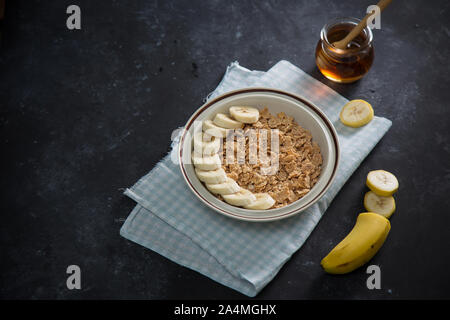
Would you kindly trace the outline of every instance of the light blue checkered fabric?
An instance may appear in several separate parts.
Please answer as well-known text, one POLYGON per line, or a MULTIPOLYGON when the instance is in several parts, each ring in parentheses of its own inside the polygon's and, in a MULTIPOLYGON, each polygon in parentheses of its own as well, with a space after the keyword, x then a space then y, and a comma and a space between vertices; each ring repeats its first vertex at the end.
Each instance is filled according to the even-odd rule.
POLYGON ((341 161, 336 178, 329 190, 317 203, 301 214, 284 220, 266 223, 243 222, 226 217, 211 210, 199 201, 187 187, 182 177, 178 166, 172 163, 169 155, 159 162, 151 171, 124 193, 138 203, 129 216, 120 231, 122 236, 155 251, 177 263, 202 273, 220 283, 250 296, 255 296, 267 283, 271 281, 291 255, 300 248, 317 224, 334 197, 361 162, 391 126, 391 121, 377 116, 367 125, 361 128, 355 129, 344 126, 339 122, 339 111, 348 100, 287 61, 280 61, 267 72, 251 71, 242 67, 236 62, 229 66, 223 79, 217 88, 208 98, 212 98, 223 93, 237 88, 257 86, 278 88, 302 96, 311 101, 323 110, 333 123, 338 133, 341 147, 341 161))

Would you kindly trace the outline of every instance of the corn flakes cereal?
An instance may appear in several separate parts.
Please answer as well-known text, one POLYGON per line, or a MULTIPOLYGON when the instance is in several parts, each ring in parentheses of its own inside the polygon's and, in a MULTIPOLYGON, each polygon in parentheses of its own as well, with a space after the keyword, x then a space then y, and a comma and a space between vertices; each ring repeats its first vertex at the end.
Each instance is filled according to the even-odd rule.
MULTIPOLYGON (((228 176, 237 182, 240 186, 253 192, 262 193, 268 192, 276 202, 272 208, 277 208, 285 206, 303 197, 309 192, 319 179, 323 159, 318 144, 312 140, 310 132, 297 124, 294 119, 281 112, 275 116, 270 113, 266 107, 261 112, 258 122, 251 124, 246 124, 236 136, 245 137, 245 162, 229 164, 223 162, 222 166, 228 176), (277 156, 276 152, 272 151, 270 147, 270 130, 267 135, 267 143, 259 145, 260 138, 258 129, 278 129, 279 135, 278 170, 272 174, 261 174, 261 168, 267 167, 271 156, 277 156), (251 148, 259 152, 259 147, 268 150, 268 158, 249 161, 251 148), (255 129, 257 133, 257 139, 248 133, 250 129, 255 129)), ((222 159, 226 159, 226 143, 225 140, 222 149, 222 159)), ((236 148, 234 148, 234 158, 236 161, 236 148)))

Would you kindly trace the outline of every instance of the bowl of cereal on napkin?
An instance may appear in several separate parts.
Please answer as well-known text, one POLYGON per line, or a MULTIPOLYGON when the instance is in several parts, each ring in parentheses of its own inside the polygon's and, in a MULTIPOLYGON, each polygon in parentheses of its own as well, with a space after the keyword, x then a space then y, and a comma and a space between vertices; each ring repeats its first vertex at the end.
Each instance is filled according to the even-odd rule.
POLYGON ((289 217, 302 212, 321 198, 331 184, 336 174, 339 161, 339 144, 336 132, 331 122, 320 109, 306 99, 284 91, 266 88, 246 88, 226 93, 207 102, 196 111, 187 122, 180 139, 178 154, 181 172, 189 188, 201 201, 215 211, 233 218, 249 221, 271 221, 289 217))

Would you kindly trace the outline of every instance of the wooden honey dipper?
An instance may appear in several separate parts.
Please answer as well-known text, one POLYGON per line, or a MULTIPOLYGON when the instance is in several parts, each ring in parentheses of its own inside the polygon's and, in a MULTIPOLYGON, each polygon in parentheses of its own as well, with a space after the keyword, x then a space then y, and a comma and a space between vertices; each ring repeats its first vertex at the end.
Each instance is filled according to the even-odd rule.
MULTIPOLYGON (((366 27, 368 19, 375 13, 370 12, 357 24, 345 38, 339 41, 333 43, 333 46, 339 49, 346 49, 348 44, 366 27)), ((393 1, 391 0, 380 0, 377 5, 380 9, 380 13, 393 1)))

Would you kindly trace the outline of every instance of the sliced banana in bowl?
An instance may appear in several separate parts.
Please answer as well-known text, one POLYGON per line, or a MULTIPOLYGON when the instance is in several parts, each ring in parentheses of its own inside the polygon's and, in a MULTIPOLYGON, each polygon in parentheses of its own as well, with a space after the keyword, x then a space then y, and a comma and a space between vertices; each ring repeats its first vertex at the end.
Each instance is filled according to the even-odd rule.
POLYGON ((239 192, 241 188, 237 183, 237 182, 232 179, 227 177, 225 181, 221 183, 213 184, 207 183, 205 184, 206 186, 212 193, 222 195, 227 195, 239 192))
POLYGON ((233 118, 243 123, 247 123, 249 124, 256 123, 259 119, 259 110, 255 108, 246 106, 231 106, 229 110, 230 113, 233 118))
POLYGON ((227 135, 228 129, 217 126, 213 121, 209 120, 204 120, 202 125, 204 133, 205 134, 208 136, 212 136, 221 138, 225 138, 227 135))
POLYGON ((286 218, 297 214, 303 211, 319 200, 331 184, 336 174, 339 157, 339 139, 331 122, 321 110, 306 99, 294 95, 290 93, 268 88, 246 88, 223 94, 209 100, 195 111, 188 121, 180 138, 178 156, 181 172, 187 186, 197 198, 211 209, 230 217, 241 220, 259 222, 272 221, 286 218), (312 136, 320 147, 324 161, 322 165, 322 170, 318 181, 308 194, 290 204, 280 207, 276 207, 277 202, 268 194, 256 192, 252 194, 253 189, 247 189, 247 184, 239 185, 238 181, 228 181, 231 176, 228 168, 222 167, 218 160, 227 161, 222 159, 225 145, 223 139, 227 137, 229 130, 248 128, 259 121, 261 115, 266 119, 266 114, 261 112, 266 106, 271 114, 284 113, 299 122, 302 127, 310 131, 312 136), (196 130, 196 123, 200 123, 204 136, 193 141, 193 134, 196 130), (219 138, 221 142, 219 151, 215 139, 205 139, 204 135, 219 138), (192 145, 197 146, 196 151, 203 156, 192 155, 192 145), (224 178, 223 170, 230 175, 224 178))
POLYGON ((237 206, 243 206, 243 207, 247 206, 256 201, 256 199, 255 195, 251 192, 245 189, 242 189, 238 192, 226 195, 222 195, 222 196, 226 202, 232 205, 237 206))
POLYGON ((193 142, 194 140, 194 152, 199 154, 208 155, 212 155, 216 154, 220 150, 221 144, 221 139, 217 137, 207 135, 202 132, 198 132, 194 134, 193 142))
POLYGON ((222 168, 220 168, 216 170, 212 170, 208 171, 209 170, 203 170, 196 168, 195 169, 196 174, 200 181, 204 182, 206 184, 216 184, 223 183, 227 180, 227 176, 225 172, 222 168))
POLYGON ((246 205, 243 207, 247 209, 258 210, 265 210, 269 209, 275 204, 275 200, 267 193, 255 193, 254 196, 257 199, 248 205, 246 205))
POLYGON ((220 158, 218 154, 216 154, 209 156, 204 155, 200 154, 192 153, 192 161, 196 169, 205 170, 205 171, 212 170, 216 170, 220 168, 221 168, 221 162, 220 158))
POLYGON ((247 209, 258 210, 265 210, 270 208, 275 204, 275 200, 267 193, 260 193, 255 195, 251 192, 240 187, 236 181, 226 176, 225 172, 222 168, 218 167, 220 159, 218 154, 221 144, 219 141, 228 134, 229 130, 241 129, 245 123, 256 123, 259 119, 259 111, 254 107, 230 107, 229 111, 233 118, 223 113, 218 113, 214 116, 214 120, 204 120, 202 127, 204 132, 197 132, 194 136, 194 152, 192 158, 195 168, 195 172, 199 180, 203 182, 208 190, 214 194, 222 196, 225 201, 234 206, 242 206, 247 209))
POLYGON ((227 129, 239 129, 243 127, 244 123, 237 121, 222 113, 218 113, 214 118, 213 123, 218 126, 227 129))

